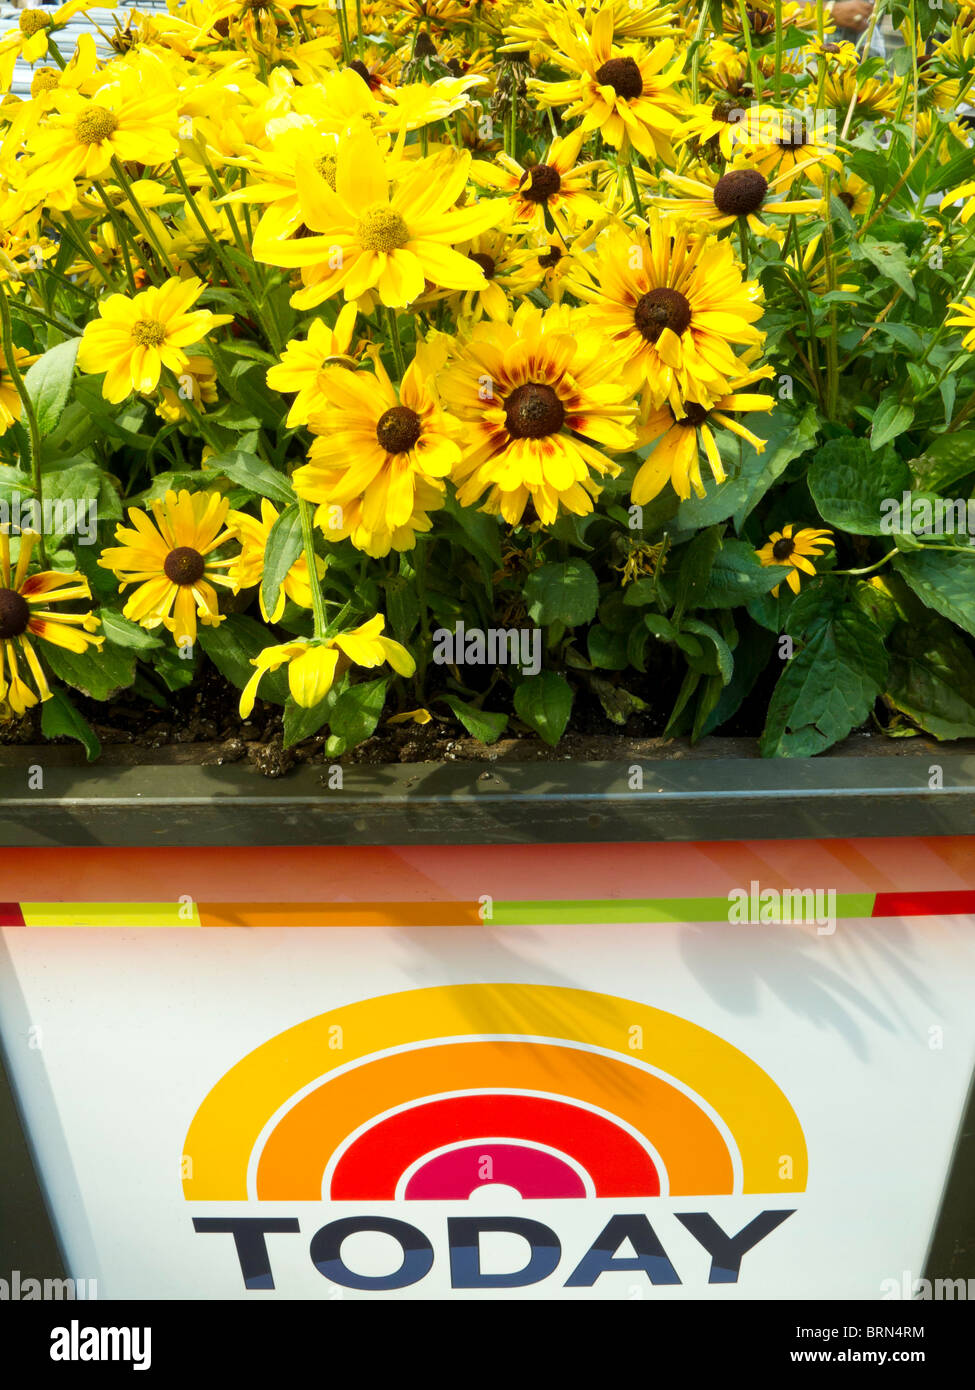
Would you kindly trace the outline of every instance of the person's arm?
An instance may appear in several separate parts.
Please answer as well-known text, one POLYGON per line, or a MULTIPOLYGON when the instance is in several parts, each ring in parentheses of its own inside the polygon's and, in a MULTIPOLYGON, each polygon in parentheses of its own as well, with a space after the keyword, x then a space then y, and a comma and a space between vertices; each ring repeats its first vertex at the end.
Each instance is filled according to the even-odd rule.
MULTIPOLYGON (((833 22, 838 28, 851 30, 861 33, 866 31, 873 9, 872 0, 830 0, 823 8, 830 13, 833 22)), ((815 0, 804 0, 811 7, 815 5, 815 0)))

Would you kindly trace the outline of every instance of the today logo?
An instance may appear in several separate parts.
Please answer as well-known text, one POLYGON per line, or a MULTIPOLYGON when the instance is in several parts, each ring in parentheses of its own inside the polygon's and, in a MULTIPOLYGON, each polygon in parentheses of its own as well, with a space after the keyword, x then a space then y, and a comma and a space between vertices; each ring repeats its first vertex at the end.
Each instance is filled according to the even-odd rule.
MULTIPOLYGON (((232 1067, 205 1097, 189 1128, 183 1153, 185 1199, 224 1206, 222 1213, 193 1218, 196 1233, 230 1235, 246 1289, 275 1288, 266 1235, 300 1233, 299 1219, 282 1213, 281 1203, 326 1203, 331 1217, 311 1236, 310 1261, 333 1285, 385 1293, 410 1287, 431 1274, 444 1227, 451 1289, 519 1288, 556 1277, 563 1246, 551 1202, 577 1219, 590 1213, 588 1243, 557 1276, 566 1288, 591 1286, 604 1274, 636 1270, 656 1285, 682 1282, 646 1213, 648 1199, 797 1195, 806 1187, 807 1157, 803 1131, 788 1100, 766 1071, 724 1039, 674 1014, 616 996, 561 987, 524 984, 468 984, 406 991, 352 1003, 306 1021, 272 1038, 232 1067), (399 1246, 399 1267, 384 1273, 358 1268, 342 1244, 362 1235, 389 1237, 399 1246), (520 1237, 528 1254, 519 1269, 485 1270, 481 1237, 520 1237), (498 1184, 518 1203, 518 1215, 455 1214, 459 1205, 498 1184), (238 1204, 275 1204, 252 1214, 238 1204), (609 1215, 603 1198, 622 1208, 609 1215)), ((729 1231, 697 1202, 672 1216, 710 1256, 709 1284, 737 1283, 743 1257, 796 1210, 780 1202, 729 1231)))

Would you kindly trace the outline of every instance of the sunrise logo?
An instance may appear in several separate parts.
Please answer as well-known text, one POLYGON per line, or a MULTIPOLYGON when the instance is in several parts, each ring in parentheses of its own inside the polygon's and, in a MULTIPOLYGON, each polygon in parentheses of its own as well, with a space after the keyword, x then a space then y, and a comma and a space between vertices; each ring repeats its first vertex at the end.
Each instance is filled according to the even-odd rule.
MULTIPOLYGON (((404 1204, 466 1202, 481 1186, 502 1184, 526 1200, 628 1199, 795 1194, 806 1189, 807 1159, 803 1130, 788 1100, 770 1076, 748 1056, 708 1030, 673 1014, 620 997, 561 987, 524 984, 469 984, 407 991, 349 1004, 299 1024, 267 1041, 231 1068, 210 1091, 193 1119, 184 1145, 184 1197, 193 1202, 404 1204)), ((237 1241, 246 1219, 223 1221, 195 1220, 196 1230, 232 1231, 237 1241)), ((378 1217, 371 1230, 399 1227, 425 1238, 406 1223, 378 1217)), ((790 1213, 765 1212, 764 1235, 790 1213)), ((261 1229, 298 1230, 280 1221, 261 1229)), ((712 1218, 694 1212, 683 1224, 712 1218)), ((331 1226, 352 1228, 344 1216, 331 1226)))
POLYGON ((183 1148, 190 1161, 183 1187, 186 1200, 285 1200, 378 1201, 465 1198, 482 1182, 506 1183, 527 1198, 637 1197, 799 1192, 806 1186, 807 1162, 803 1132, 788 1099, 760 1066, 715 1034, 668 1012, 614 996, 558 987, 517 984, 472 984, 410 991, 357 1002, 308 1020, 270 1039, 227 1072, 201 1103, 183 1148))

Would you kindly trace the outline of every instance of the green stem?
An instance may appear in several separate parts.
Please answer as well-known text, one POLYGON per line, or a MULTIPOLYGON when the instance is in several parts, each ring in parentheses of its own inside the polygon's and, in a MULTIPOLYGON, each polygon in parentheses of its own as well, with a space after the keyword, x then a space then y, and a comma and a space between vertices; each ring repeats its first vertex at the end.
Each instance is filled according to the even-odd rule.
POLYGON ((345 65, 349 66, 352 61, 352 52, 344 6, 344 0, 336 0, 336 9, 345 65))
POLYGON ((396 367, 398 379, 400 383, 405 375, 405 361, 399 331, 398 318, 396 310, 384 306, 384 313, 389 331, 389 337, 392 348, 394 360, 396 367))
POLYGON ((327 633, 328 623, 323 595, 317 569, 317 561, 314 543, 313 509, 312 504, 299 496, 298 505, 302 531, 303 545, 308 573, 311 594, 314 623, 314 634, 316 639, 324 639, 327 633))
MULTIPOLYGON (((28 426, 29 448, 27 463, 39 511, 43 517, 43 481, 41 465, 41 438, 34 406, 16 361, 12 332, 12 323, 6 292, 0 289, 0 321, 2 325, 2 338, 5 370, 12 381, 19 397, 28 426)), ((40 536, 40 553, 42 565, 47 566, 46 545, 42 524, 40 536)))
POLYGON ((83 230, 70 212, 66 209, 61 211, 61 215, 71 232, 79 251, 98 273, 104 284, 111 290, 115 290, 111 280, 104 267, 91 250, 88 239, 83 230))
POLYGON ((111 166, 116 177, 145 232, 147 239, 158 257, 162 268, 171 276, 175 276, 175 270, 167 253, 159 241, 150 219, 143 209, 118 158, 113 156, 111 166))
POLYGON ((356 46, 358 59, 362 62, 364 55, 364 41, 362 15, 362 0, 356 0, 356 46))
POLYGON ((776 103, 781 102, 782 92, 782 65, 784 38, 783 29, 782 0, 774 0, 775 14, 775 60, 774 83, 774 95, 776 103))
POLYGON ((628 151, 625 167, 636 214, 642 221, 644 218, 644 210, 632 158, 632 152, 628 151))

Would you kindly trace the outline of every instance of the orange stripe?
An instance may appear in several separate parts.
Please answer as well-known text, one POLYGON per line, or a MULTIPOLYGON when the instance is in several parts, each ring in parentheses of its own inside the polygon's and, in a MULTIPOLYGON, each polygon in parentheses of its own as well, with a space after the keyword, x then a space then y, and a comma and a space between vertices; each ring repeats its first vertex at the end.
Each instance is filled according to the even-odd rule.
POLYGON ((514 1089, 552 1093, 586 1101, 612 1113, 644 1134, 664 1160, 672 1195, 729 1194, 733 1189, 733 1168, 724 1138, 709 1117, 689 1098, 663 1080, 621 1060, 562 1046, 494 1040, 470 1043, 451 1043, 393 1055, 360 1065, 322 1084, 287 1111, 266 1141, 258 1166, 257 1195, 260 1200, 321 1200, 324 1169, 337 1146, 357 1128, 399 1104, 452 1091, 514 1089))
POLYGON ((276 903, 206 903, 198 905, 202 927, 274 927, 445 926, 475 925, 480 921, 476 905, 470 902, 421 902, 276 903))

